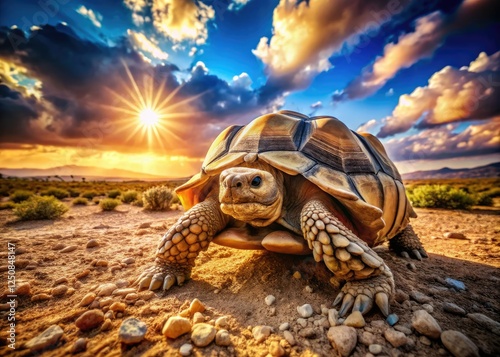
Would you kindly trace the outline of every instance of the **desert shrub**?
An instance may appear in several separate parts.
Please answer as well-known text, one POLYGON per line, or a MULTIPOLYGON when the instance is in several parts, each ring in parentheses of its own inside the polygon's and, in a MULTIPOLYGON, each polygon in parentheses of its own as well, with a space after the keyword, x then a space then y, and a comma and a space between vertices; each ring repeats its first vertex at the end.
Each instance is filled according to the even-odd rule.
POLYGON ((115 209, 120 203, 120 201, 115 199, 107 198, 103 198, 105 199, 100 200, 99 204, 102 210, 105 211, 111 211, 115 209))
POLYGON ((136 200, 137 200, 138 196, 138 192, 134 190, 129 190, 125 192, 124 192, 121 197, 122 202, 127 203, 131 203, 136 200))
POLYGON ((66 190, 58 188, 52 187, 46 190, 41 192, 41 196, 53 196, 58 199, 62 199, 68 197, 69 197, 69 192, 66 190))
POLYGON ((486 193, 480 193, 475 196, 475 203, 476 205, 485 206, 493 206, 493 198, 490 194, 486 193))
POLYGON ((73 197, 78 197, 80 195, 80 191, 78 191, 74 189, 71 188, 69 189, 68 190, 70 197, 75 198, 73 197))
POLYGON ((12 209, 16 207, 16 205, 15 203, 11 201, 7 201, 7 202, 0 203, 0 210, 12 209))
POLYGON ((32 196, 33 196, 33 192, 24 190, 17 190, 11 195, 10 199, 15 203, 19 203, 24 201, 28 199, 32 196))
POLYGON ((82 197, 79 197, 75 198, 72 202, 73 205, 87 205, 89 201, 86 198, 82 197))
POLYGON ((445 185, 424 185, 413 188, 413 191, 408 194, 410 200, 415 207, 439 208, 458 209, 469 209, 475 202, 474 197, 462 190, 445 185))
POLYGON ((5 197, 9 196, 10 189, 6 186, 2 186, 4 185, 0 186, 0 197, 5 197))
POLYGON ((112 190, 108 192, 107 195, 109 198, 113 198, 114 199, 121 195, 121 192, 118 190, 112 190))
POLYGON ((82 193, 81 196, 88 199, 88 200, 92 200, 95 196, 98 196, 98 193, 95 191, 86 191, 82 193))
POLYGON ((69 210, 64 204, 58 201, 55 197, 51 196, 44 197, 40 196, 32 196, 27 200, 23 201, 14 208, 14 214, 18 216, 22 220, 31 220, 54 219, 59 217, 67 211, 69 210))
POLYGON ((143 202, 143 198, 141 197, 137 197, 139 198, 131 203, 131 204, 138 207, 143 207, 144 203, 143 202))
POLYGON ((173 197, 173 192, 166 186, 156 186, 151 188, 144 192, 143 196, 144 208, 151 210, 166 210, 170 209, 171 204, 173 197))
POLYGON ((96 205, 98 205, 100 203, 100 199, 96 197, 97 198, 92 199, 92 202, 96 205))

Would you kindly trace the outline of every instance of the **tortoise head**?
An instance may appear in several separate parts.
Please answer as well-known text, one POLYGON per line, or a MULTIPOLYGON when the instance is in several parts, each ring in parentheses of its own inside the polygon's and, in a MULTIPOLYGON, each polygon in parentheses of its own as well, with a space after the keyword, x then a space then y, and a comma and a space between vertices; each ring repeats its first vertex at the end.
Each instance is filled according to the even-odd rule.
POLYGON ((269 225, 280 217, 283 203, 283 175, 278 171, 267 165, 260 165, 256 167, 236 167, 227 169, 221 172, 219 180, 219 199, 222 211, 238 220, 245 222, 257 227, 261 227, 269 225))

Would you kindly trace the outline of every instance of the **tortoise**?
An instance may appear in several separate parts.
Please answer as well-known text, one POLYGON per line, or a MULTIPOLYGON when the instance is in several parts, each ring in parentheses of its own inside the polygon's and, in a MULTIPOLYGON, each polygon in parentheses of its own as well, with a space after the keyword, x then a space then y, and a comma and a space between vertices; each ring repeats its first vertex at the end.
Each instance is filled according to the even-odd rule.
POLYGON ((372 248, 388 240, 390 248, 406 258, 412 257, 420 260, 427 255, 408 221, 416 215, 406 195, 400 174, 377 138, 367 133, 355 133, 335 117, 321 116, 311 118, 293 111, 281 111, 258 117, 245 126, 233 125, 222 131, 209 148, 200 172, 175 190, 186 211, 161 239, 156 252, 155 265, 145 270, 134 282, 140 289, 167 290, 176 284, 180 286, 188 279, 197 255, 212 242, 239 249, 266 249, 273 252, 293 254, 312 254, 316 262, 323 262, 336 277, 347 281, 334 301, 334 306, 342 303, 338 314, 343 317, 352 310, 365 314, 376 304, 386 317, 390 312, 389 302, 395 291, 393 276, 389 268, 372 248))

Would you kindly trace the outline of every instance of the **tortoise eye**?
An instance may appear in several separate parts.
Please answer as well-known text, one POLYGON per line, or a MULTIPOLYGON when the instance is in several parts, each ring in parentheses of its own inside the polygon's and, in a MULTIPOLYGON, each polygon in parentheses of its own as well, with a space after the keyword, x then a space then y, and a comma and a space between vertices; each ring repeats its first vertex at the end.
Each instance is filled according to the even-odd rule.
POLYGON ((251 186, 254 187, 259 187, 262 181, 261 177, 260 176, 256 176, 256 178, 255 176, 251 182, 251 186))

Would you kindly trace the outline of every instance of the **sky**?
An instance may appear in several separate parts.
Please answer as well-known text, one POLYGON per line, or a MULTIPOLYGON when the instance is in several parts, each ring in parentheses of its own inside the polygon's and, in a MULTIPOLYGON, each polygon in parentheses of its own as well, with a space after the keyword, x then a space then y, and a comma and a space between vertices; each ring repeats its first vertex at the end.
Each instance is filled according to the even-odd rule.
POLYGON ((207 149, 217 134, 229 125, 246 123, 263 114, 283 109, 292 110, 311 116, 324 115, 335 116, 353 130, 370 132, 381 139, 401 173, 445 167, 473 167, 500 161, 500 23, 494 0, 441 1, 437 0, 311 0, 307 1, 289 0, 114 0, 110 1, 48 0, 0 1, 0 168, 47 168, 70 165, 125 169, 170 177, 185 177, 198 172, 207 149))

